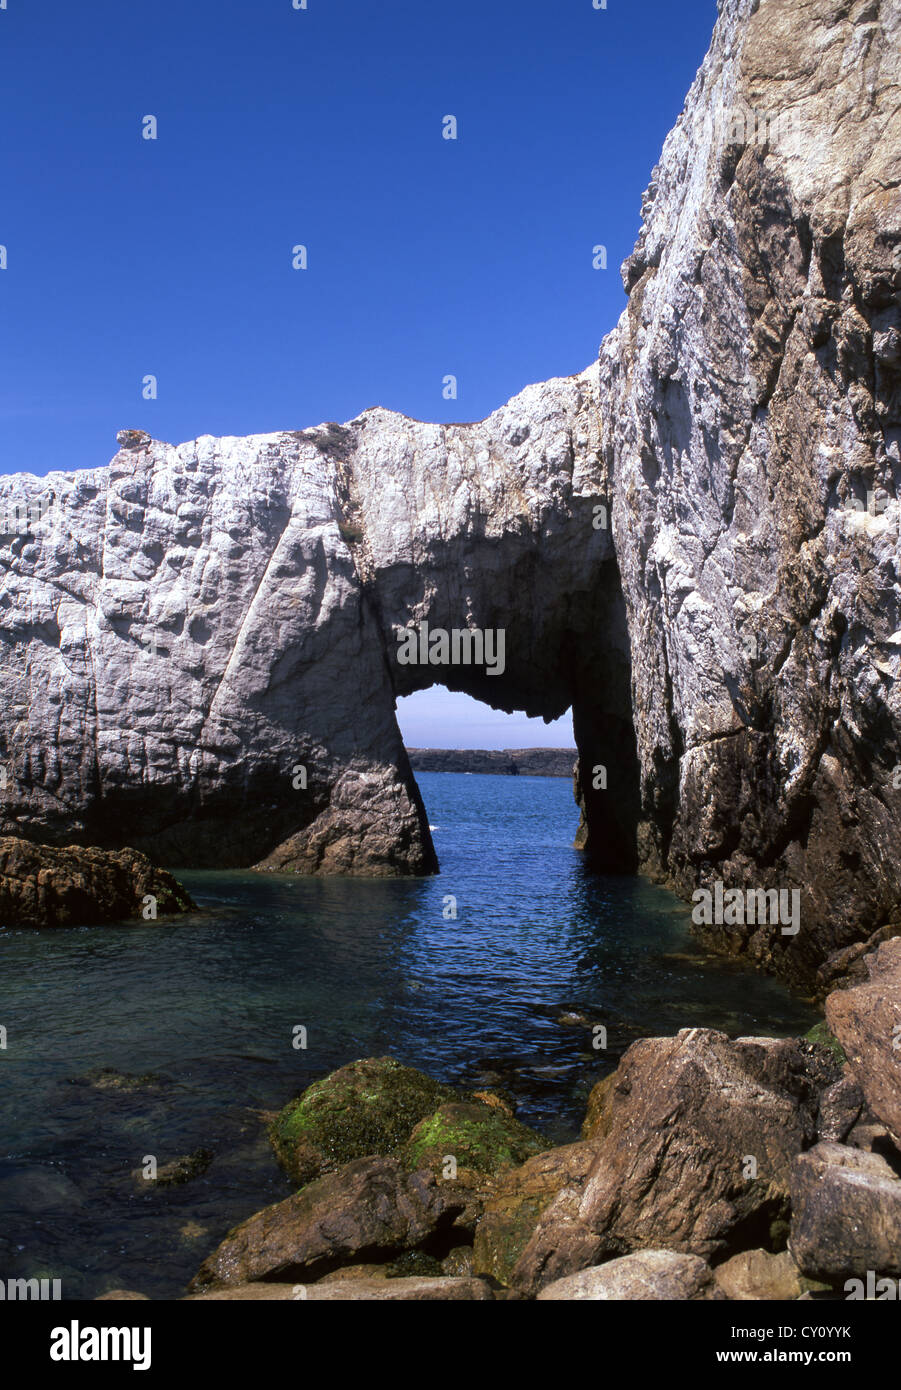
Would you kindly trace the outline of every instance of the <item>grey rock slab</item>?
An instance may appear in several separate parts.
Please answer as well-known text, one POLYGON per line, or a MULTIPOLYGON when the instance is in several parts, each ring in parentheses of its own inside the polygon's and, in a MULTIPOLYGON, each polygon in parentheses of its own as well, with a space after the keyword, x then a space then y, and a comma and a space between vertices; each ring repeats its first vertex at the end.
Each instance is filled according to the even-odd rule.
POLYGON ((821 1143, 795 1160, 791 1176, 792 1215, 789 1248, 796 1264, 806 1275, 831 1281, 842 1278, 865 1276, 869 1270, 877 1274, 901 1276, 901 1179, 886 1159, 879 1154, 832 1143, 821 1143))
POLYGON ((563 1278, 548 1285, 537 1295, 537 1301, 619 1300, 704 1300, 718 1297, 711 1270, 704 1260, 698 1257, 663 1250, 637 1252, 563 1278))

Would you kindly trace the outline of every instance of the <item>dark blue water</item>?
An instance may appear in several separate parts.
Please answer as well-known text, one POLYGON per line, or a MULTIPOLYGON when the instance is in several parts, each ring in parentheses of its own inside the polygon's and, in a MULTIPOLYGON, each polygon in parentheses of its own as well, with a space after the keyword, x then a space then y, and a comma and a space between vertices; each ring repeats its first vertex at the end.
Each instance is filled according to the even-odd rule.
POLYGON ((689 910, 677 898, 640 880, 593 877, 571 844, 578 820, 568 780, 421 773, 420 781, 442 867, 439 877, 415 881, 315 880, 214 872, 180 874, 204 912, 170 923, 34 932, 0 931, 0 1021, 9 1032, 0 1057, 0 1277, 60 1277, 65 1297, 91 1297, 111 1287, 130 1287, 158 1297, 175 1297, 230 1225, 289 1190, 270 1153, 261 1112, 277 1109, 313 1079, 354 1058, 389 1053, 450 1083, 502 1086, 517 1099, 520 1117, 560 1143, 577 1136, 587 1092, 636 1037, 703 1024, 739 1034, 806 1031, 816 1016, 780 985, 701 952, 688 935, 689 910), (151 1154, 162 1164, 201 1147, 214 1153, 207 1174, 181 1187, 155 1188, 129 1176, 151 1154), (153 1080, 124 1090, 100 1069, 153 1080), (592 1024, 607 1027, 607 1051, 592 1048, 592 1024), (293 1047, 296 1027, 306 1028, 306 1049, 293 1047), (457 920, 443 916, 454 896, 457 920))

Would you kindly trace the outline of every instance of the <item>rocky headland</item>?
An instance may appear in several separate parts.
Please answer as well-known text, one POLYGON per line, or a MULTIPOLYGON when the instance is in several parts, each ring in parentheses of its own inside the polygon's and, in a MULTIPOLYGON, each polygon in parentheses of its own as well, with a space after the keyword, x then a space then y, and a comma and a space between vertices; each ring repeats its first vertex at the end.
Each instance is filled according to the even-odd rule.
POLYGON ((554 749, 544 748, 492 750, 417 748, 408 747, 406 751, 413 771, 534 776, 573 778, 578 755, 575 749, 554 749))
MULTIPOLYGON (((438 868, 420 792, 395 717, 396 699, 439 681, 501 709, 554 719, 573 709, 581 846, 599 870, 650 875, 681 893, 729 895, 731 919, 695 921, 703 940, 825 997, 826 1024, 808 1038, 737 1037, 702 1028, 636 1041, 592 1090, 580 1141, 557 1148, 519 1121, 503 1093, 461 1093, 387 1058, 357 1061, 308 1088, 271 1121, 271 1143, 293 1191, 220 1236, 188 1291, 194 1299, 814 1299, 897 1296, 901 1275, 901 431, 901 8, 891 0, 721 0, 712 43, 643 196, 643 230, 622 272, 629 304, 585 371, 531 386, 478 424, 429 425, 380 408, 311 429, 172 445, 126 429, 107 468, 2 477, 0 485, 0 924, 61 925, 186 910, 191 899, 151 861, 314 874, 417 876, 438 868), (440 637, 427 660, 410 659, 409 634, 440 637), (781 894, 798 903, 788 918, 759 916, 781 894)), ((205 1147, 166 1166, 165 1183, 181 1186, 207 1167, 205 1147)))

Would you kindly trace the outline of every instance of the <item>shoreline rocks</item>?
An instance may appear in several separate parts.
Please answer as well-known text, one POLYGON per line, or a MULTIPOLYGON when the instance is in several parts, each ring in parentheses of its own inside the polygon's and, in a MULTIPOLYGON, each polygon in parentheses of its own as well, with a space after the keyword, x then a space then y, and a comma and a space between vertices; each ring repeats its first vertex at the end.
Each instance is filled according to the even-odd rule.
POLYGON ((378 1262, 416 1248, 447 1233, 463 1204, 447 1199, 433 1175, 425 1173, 407 1174, 396 1159, 375 1156, 350 1162, 236 1226, 201 1267, 190 1286, 190 1292, 199 1292, 207 1287, 276 1280, 311 1281, 346 1263, 378 1262))
POLYGON ((129 920, 148 922, 197 910, 195 904, 184 888, 167 871, 154 866, 146 855, 132 848, 112 851, 73 845, 63 848, 36 844, 10 835, 0 837, 0 927, 58 927, 90 925, 129 920))
POLYGON ((901 1144, 901 937, 881 944, 875 952, 865 958, 867 982, 832 994, 826 999, 826 1016, 828 1023, 848 1057, 849 1063, 869 1106, 891 1133, 896 1145, 901 1144))
POLYGON ((712 1030, 686 1029, 672 1038, 647 1038, 630 1045, 614 1074, 600 1082, 590 1101, 582 1138, 595 1146, 595 1160, 582 1186, 564 1188, 543 1214, 513 1272, 514 1288, 533 1296, 546 1284, 601 1261, 646 1248, 667 1248, 709 1260, 723 1257, 743 1238, 753 1244, 787 1223, 790 1167, 794 1157, 815 1140, 819 1089, 839 1075, 836 1060, 825 1050, 790 1039, 744 1038, 733 1040, 712 1030))
MULTIPOLYGON (((801 1038, 739 1037, 695 1027, 671 1037, 639 1039, 591 1093, 581 1142, 549 1148, 500 1104, 442 1096, 448 1088, 388 1058, 360 1060, 315 1084, 282 1111, 314 1116, 321 1151, 329 1116, 355 1110, 365 1119, 361 1129, 342 1116, 342 1146, 349 1133, 393 1150, 339 1161, 347 1149, 332 1149, 333 1169, 235 1227, 207 1257, 190 1286, 190 1295, 240 1299, 289 1297, 277 1287, 303 1286, 292 1296, 329 1299, 476 1298, 552 1301, 597 1299, 767 1300, 843 1296, 843 1280, 859 1275, 901 1275, 901 1152, 885 1127, 879 1094, 872 1110, 860 1084, 874 1063, 873 1048, 861 1034, 860 1057, 844 1062, 840 1049, 801 1038), (417 1110, 438 1100, 427 1116, 411 1122, 417 1110), (400 1093, 416 1102, 397 1108, 400 1093)), ((885 961, 872 977, 886 979, 885 961)))
POLYGON ((686 1301, 723 1299, 724 1295, 717 1286, 710 1266, 700 1257, 675 1253, 669 1250, 646 1250, 612 1260, 603 1265, 589 1268, 555 1281, 542 1289, 535 1301, 673 1300, 686 1301))
POLYGON ((298 1187, 352 1160, 372 1154, 393 1155, 406 1142, 417 1123, 433 1113, 442 1102, 458 1100, 458 1093, 413 1068, 405 1067, 390 1057, 354 1061, 308 1087, 282 1109, 269 1128, 270 1139, 280 1165, 298 1187))
POLYGON ((825 1141, 797 1158, 792 1171, 791 1186, 792 1221, 789 1249, 800 1270, 814 1278, 837 1280, 868 1274, 901 1276, 901 1155, 895 1153, 894 1167, 880 1154, 825 1141))

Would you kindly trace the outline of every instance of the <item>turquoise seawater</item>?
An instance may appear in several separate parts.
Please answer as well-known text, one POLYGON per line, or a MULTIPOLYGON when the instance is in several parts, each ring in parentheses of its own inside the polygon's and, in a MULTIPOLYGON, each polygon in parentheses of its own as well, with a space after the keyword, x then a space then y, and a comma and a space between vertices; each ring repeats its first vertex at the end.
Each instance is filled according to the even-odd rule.
POLYGON ((414 881, 311 880, 236 872, 180 873, 203 911, 177 921, 39 932, 0 930, 0 1022, 8 1031, 0 1062, 0 1278, 59 1276, 65 1298, 89 1298, 111 1287, 133 1288, 157 1297, 178 1297, 197 1266, 232 1224, 290 1191, 270 1153, 261 1112, 277 1109, 312 1080, 357 1057, 390 1054, 452 1084, 501 1086, 515 1096, 521 1118, 561 1143, 577 1136, 587 1092, 636 1037, 707 1025, 733 1034, 805 1032, 816 1016, 781 985, 706 954, 691 941, 687 905, 643 880, 593 876, 571 845, 578 817, 567 780, 448 774, 419 775, 441 865, 438 877, 414 881), (131 1175, 151 1154, 162 1164, 200 1147, 214 1154, 206 1174, 180 1187, 156 1188, 131 1175), (157 1080, 131 1090, 103 1084, 103 1070, 157 1080), (607 1051, 592 1049, 592 1023, 607 1027, 607 1051))

